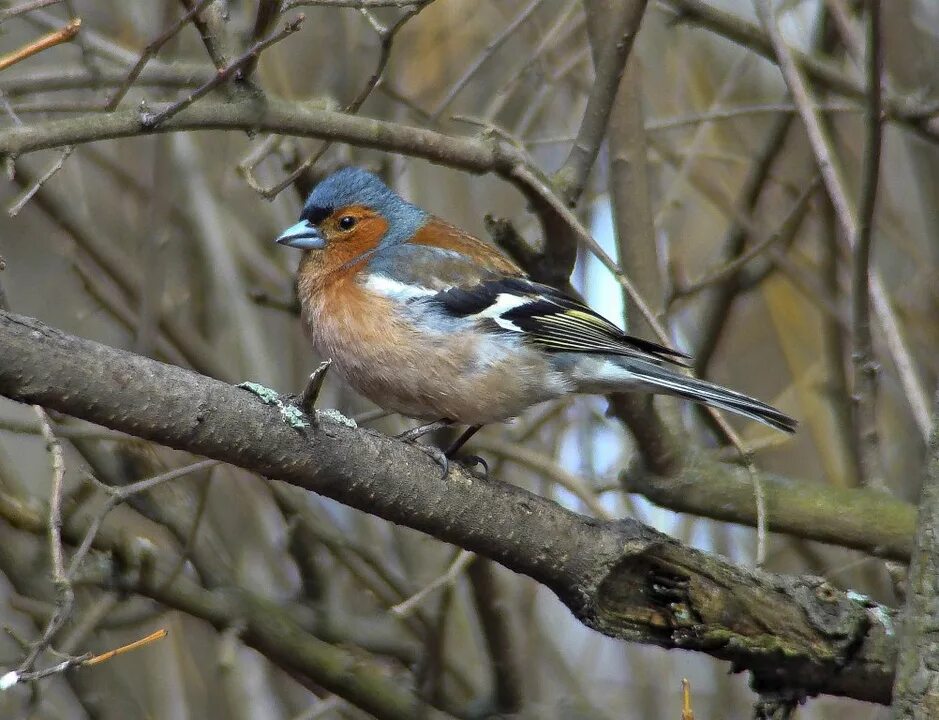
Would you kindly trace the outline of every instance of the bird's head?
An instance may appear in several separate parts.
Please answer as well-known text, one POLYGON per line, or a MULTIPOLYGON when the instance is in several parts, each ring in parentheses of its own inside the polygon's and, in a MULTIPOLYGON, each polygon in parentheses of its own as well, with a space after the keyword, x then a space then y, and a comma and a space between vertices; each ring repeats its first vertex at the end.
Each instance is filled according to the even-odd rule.
POLYGON ((384 245, 408 241, 428 220, 427 213, 402 199, 375 175, 358 167, 349 167, 337 171, 323 180, 313 189, 302 210, 299 222, 284 231, 275 241, 280 244, 306 250, 321 250, 342 245, 349 251, 354 249, 365 252, 384 245))

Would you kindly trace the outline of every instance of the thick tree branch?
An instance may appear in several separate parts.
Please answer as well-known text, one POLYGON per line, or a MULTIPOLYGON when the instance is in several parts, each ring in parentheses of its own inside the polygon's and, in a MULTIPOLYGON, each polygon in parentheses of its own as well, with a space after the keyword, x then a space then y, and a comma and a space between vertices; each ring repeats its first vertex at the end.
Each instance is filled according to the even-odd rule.
POLYGON ((936 623, 936 609, 939 593, 937 582, 939 575, 939 393, 936 398, 931 439, 923 480, 915 548, 910 569, 907 606, 902 620, 901 643, 897 663, 897 674, 894 692, 893 719, 929 718, 939 716, 939 674, 935 662, 936 652, 939 645, 939 630, 936 623))
MULTIPOLYGON (((767 523, 770 530, 801 538, 852 548, 891 560, 908 561, 912 551, 917 509, 911 504, 871 490, 840 488, 829 485, 796 480, 760 471, 759 477, 766 494, 767 523)), ((688 453, 682 459, 682 467, 672 475, 662 476, 640 469, 628 470, 621 475, 621 484, 626 491, 640 494, 657 504, 676 511, 755 527, 757 520, 753 494, 753 481, 745 468, 720 462, 702 453, 688 453)))
POLYGON ((890 612, 855 595, 840 593, 819 579, 794 578, 747 570, 687 547, 631 519, 600 523, 566 510, 552 502, 505 483, 480 479, 455 466, 443 481, 436 463, 418 449, 319 412, 307 430, 288 428, 278 411, 242 390, 173 366, 64 334, 31 318, 0 312, 0 394, 22 402, 39 404, 150 440, 228 462, 323 495, 484 555, 549 587, 582 623, 610 636, 673 648, 698 649, 753 673, 755 687, 798 697, 823 692, 880 702, 889 702, 894 645, 890 612))

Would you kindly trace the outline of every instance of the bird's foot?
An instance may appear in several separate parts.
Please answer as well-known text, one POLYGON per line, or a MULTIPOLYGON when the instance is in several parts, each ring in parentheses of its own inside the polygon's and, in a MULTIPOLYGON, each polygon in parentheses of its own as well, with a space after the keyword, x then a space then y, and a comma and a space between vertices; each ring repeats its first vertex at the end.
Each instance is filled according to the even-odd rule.
POLYGON ((435 461, 442 469, 442 474, 441 479, 445 479, 449 471, 449 463, 450 457, 438 448, 430 445, 426 445, 416 442, 419 438, 431 433, 449 426, 452 422, 447 419, 441 419, 436 421, 422 425, 396 435, 395 438, 413 445, 419 448, 435 461))
POLYGON ((295 404, 296 396, 292 395, 281 395, 274 390, 260 384, 248 381, 240 383, 236 386, 257 396, 265 404, 277 407, 280 411, 284 423, 295 429, 301 429, 309 426, 306 416, 295 404))

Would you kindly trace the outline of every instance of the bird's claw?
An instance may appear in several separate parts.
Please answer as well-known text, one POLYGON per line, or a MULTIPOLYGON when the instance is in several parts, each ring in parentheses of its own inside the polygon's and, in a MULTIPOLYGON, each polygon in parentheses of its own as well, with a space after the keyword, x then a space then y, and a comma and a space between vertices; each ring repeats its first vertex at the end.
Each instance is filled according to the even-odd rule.
POLYGON ((468 455, 463 458, 461 464, 473 469, 477 466, 482 466, 482 479, 488 479, 489 473, 489 469, 487 461, 479 455, 468 455))
POLYGON ((442 470, 441 480, 445 479, 449 473, 450 465, 450 460, 445 453, 435 446, 430 445, 426 445, 411 441, 410 444, 420 449, 440 466, 442 470))

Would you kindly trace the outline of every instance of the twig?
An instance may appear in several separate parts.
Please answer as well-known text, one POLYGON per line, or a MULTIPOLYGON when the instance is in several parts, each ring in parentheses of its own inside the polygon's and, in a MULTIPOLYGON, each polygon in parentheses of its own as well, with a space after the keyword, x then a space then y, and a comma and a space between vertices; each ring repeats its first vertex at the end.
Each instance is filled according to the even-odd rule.
POLYGON ((47 49, 69 41, 75 37, 81 25, 81 18, 75 18, 59 30, 51 32, 13 52, 0 57, 0 71, 47 49))
POLYGON ((468 565, 476 559, 476 554, 462 549, 445 572, 413 595, 389 609, 391 613, 399 617, 408 617, 425 598, 438 589, 453 583, 468 565))
MULTIPOLYGON (((676 207, 676 200, 679 196, 693 170, 697 170, 696 160, 708 137, 708 124, 700 124, 695 130, 693 137, 674 177, 670 182, 660 202, 654 220, 655 227, 661 227, 667 214, 676 207)), ((716 107, 723 104, 736 90, 747 69, 748 65, 752 59, 752 55, 742 54, 734 62, 726 72, 712 102, 712 106, 716 107)))
POLYGON ((4 10, 0 10, 0 23, 21 14, 62 2, 62 0, 31 0, 18 5, 4 10))
MULTIPOLYGON (((768 114, 797 113, 799 109, 792 103, 768 103, 725 108, 718 107, 699 113, 658 120, 651 120, 646 123, 646 131, 654 132, 678 129, 699 124, 699 123, 738 119, 747 116, 768 114)), ((859 105, 847 103, 829 102, 819 104, 816 109, 821 113, 829 114, 840 113, 858 113, 863 111, 859 105)))
POLYGON ((803 220, 811 199, 820 184, 820 179, 817 175, 801 193, 783 220, 778 229, 731 260, 699 280, 675 290, 670 300, 687 297, 724 280, 742 270, 745 265, 766 251, 778 242, 785 243, 794 236, 803 220))
POLYGON ((114 649, 101 654, 96 655, 83 662, 82 665, 86 667, 90 667, 110 660, 115 657, 141 648, 156 641, 163 639, 168 635, 167 629, 160 629, 145 637, 114 649))
MULTIPOLYGON (((513 96, 512 91, 536 63, 541 65, 543 74, 550 77, 552 73, 544 57, 549 50, 559 47, 581 29, 584 17, 580 15, 572 19, 573 14, 580 8, 581 3, 576 0, 568 0, 565 6, 557 15, 551 27, 541 34, 537 45, 526 62, 522 65, 497 88, 482 115, 486 118, 495 118, 513 96), (557 39, 562 31, 566 31, 564 37, 557 39)), ((552 77, 549 83, 554 83, 557 79, 552 77)))
MULTIPOLYGON (((725 108, 715 108, 702 112, 668 118, 648 120, 645 125, 646 132, 660 132, 685 128, 708 122, 731 120, 756 115, 798 114, 798 108, 792 103, 767 103, 725 108)), ((818 111, 825 114, 844 113, 862 113, 864 108, 856 104, 831 102, 818 104, 818 111)), ((577 137, 573 135, 562 135, 553 137, 528 138, 523 141, 526 146, 550 145, 572 143, 577 137)))
POLYGON ((212 79, 198 88, 185 98, 173 104, 156 114, 152 114, 145 110, 141 112, 140 123, 145 130, 152 130, 225 82, 233 76, 250 61, 271 46, 298 31, 305 18, 301 13, 296 19, 285 24, 284 28, 264 40, 258 42, 243 54, 226 66, 218 71, 212 79))
MULTIPOLYGON (((378 62, 374 71, 359 94, 345 107, 344 112, 353 114, 358 111, 381 81, 390 58, 395 36, 404 25, 431 2, 426 2, 407 9, 390 27, 383 26, 366 8, 361 11, 380 38, 381 48, 378 62)), ((312 154, 275 185, 265 188, 257 182, 252 173, 253 165, 248 165, 247 160, 238 167, 250 186, 268 200, 273 199, 316 164, 331 146, 331 142, 325 142, 312 154)), ((255 165, 263 158, 251 155, 255 165)))
POLYGON ((40 640, 35 643, 17 670, 20 674, 29 672, 40 655, 49 645, 55 635, 70 615, 74 600, 74 591, 64 568, 64 553, 61 534, 62 528, 61 507, 65 467, 61 444, 52 429, 50 420, 44 409, 38 405, 34 405, 33 409, 38 419, 51 461, 52 473, 52 485, 50 491, 48 523, 47 529, 53 579, 57 594, 56 611, 48 622, 40 640))
POLYGON ((11 671, 0 677, 0 693, 21 683, 37 681, 50 676, 63 673, 75 667, 91 667, 100 664, 120 655, 133 651, 166 637, 169 632, 165 629, 160 629, 145 637, 101 654, 86 653, 79 656, 72 656, 48 668, 36 671, 11 671))
POLYGON ((200 0, 179 19, 146 46, 135 64, 125 78, 107 101, 104 108, 107 111, 113 111, 119 104, 139 76, 150 59, 172 38, 187 24, 207 5, 214 0, 200 0))
POLYGON ((359 94, 345 107, 345 112, 354 113, 358 111, 382 78, 390 57, 394 39, 399 30, 410 20, 431 3, 429 2, 408 8, 389 28, 384 26, 370 13, 362 8, 362 13, 379 36, 381 44, 381 49, 378 62, 374 71, 359 94))
POLYGON ((24 191, 16 201, 8 208, 7 213, 9 217, 15 217, 40 189, 42 185, 54 176, 63 166, 65 162, 74 150, 74 145, 66 145, 61 150, 59 157, 53 165, 28 188, 24 191))
POLYGON ((869 92, 865 115, 866 135, 862 165, 861 186, 852 277, 852 312, 854 383, 853 399, 855 407, 854 430, 854 442, 862 483, 883 486, 876 412, 877 390, 877 365, 874 357, 870 315, 870 259, 882 144, 882 89, 883 55, 880 24, 881 0, 869 0, 868 5, 867 48, 867 65, 869 92))
POLYGON ((48 534, 53 573, 53 579, 56 584, 65 582, 65 578, 61 530, 62 525, 61 512, 61 502, 65 468, 63 451, 60 442, 53 432, 50 419, 41 406, 34 404, 33 409, 38 419, 42 436, 46 443, 46 449, 50 456, 53 475, 53 480, 50 492, 48 534))
MULTIPOLYGON (((217 71, 221 71, 230 64, 234 51, 233 46, 234 40, 233 33, 228 32, 229 6, 228 1, 219 0, 209 5, 204 12, 193 17, 193 21, 199 32, 204 47, 217 71)), ((192 9, 195 0, 180 0, 183 6, 188 10, 192 9)))
POLYGON ((613 21, 616 29, 608 34, 609 40, 596 66, 593 88, 589 96, 577 137, 562 166, 555 175, 554 181, 568 206, 575 203, 583 191, 587 178, 599 151, 623 72, 639 29, 648 0, 635 0, 620 5, 613 21))
MULTIPOLYGON (((793 121, 791 115, 778 116, 757 153, 739 192, 739 200, 733 204, 737 211, 732 215, 732 221, 723 244, 722 257, 729 261, 744 251, 751 231, 742 219, 753 214, 770 176, 773 164, 783 148, 788 130, 793 121)), ((701 338, 695 350, 695 370, 700 376, 705 376, 730 313, 730 309, 741 288, 740 276, 733 275, 717 286, 717 291, 711 294, 707 308, 703 311, 704 327, 700 333, 701 338)))
POLYGON ((310 376, 307 384, 300 399, 300 408, 306 415, 312 415, 315 411, 315 405, 319 395, 328 370, 332 364, 332 360, 326 360, 319 365, 310 376))
POLYGON ((81 543, 72 557, 67 574, 69 578, 74 577, 82 560, 89 551, 103 521, 110 511, 134 494, 147 491, 162 483, 181 478, 190 474, 211 468, 219 464, 218 460, 203 460, 183 467, 120 487, 115 487, 103 484, 92 475, 88 476, 98 487, 108 494, 108 499, 91 521, 81 543))
POLYGON ((843 0, 824 0, 825 5, 847 51, 853 62, 859 65, 864 56, 864 49, 862 39, 853 24, 850 11, 843 0))
MULTIPOLYGON (((715 3, 704 0, 658 0, 658 4, 666 8, 681 22, 693 23, 724 37, 772 61, 777 61, 777 46, 766 30, 734 13, 719 9, 715 3)), ((786 45, 787 54, 793 58, 795 64, 813 83, 842 95, 860 100, 867 94, 863 81, 844 71, 840 65, 822 55, 803 52, 786 45)), ((934 102, 922 102, 895 94, 889 94, 884 97, 885 110, 891 118, 907 124, 915 131, 934 142, 939 138, 939 128, 929 121, 939 112, 939 106, 934 102)))
POLYGON ((690 681, 686 678, 682 678, 682 707, 681 720, 694 720, 694 713, 692 707, 690 681))

